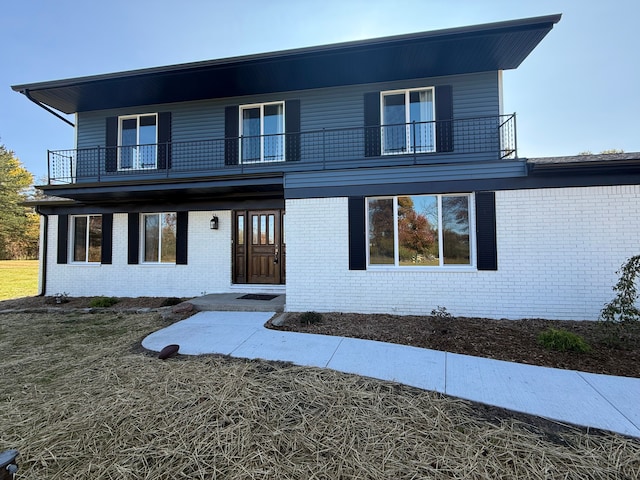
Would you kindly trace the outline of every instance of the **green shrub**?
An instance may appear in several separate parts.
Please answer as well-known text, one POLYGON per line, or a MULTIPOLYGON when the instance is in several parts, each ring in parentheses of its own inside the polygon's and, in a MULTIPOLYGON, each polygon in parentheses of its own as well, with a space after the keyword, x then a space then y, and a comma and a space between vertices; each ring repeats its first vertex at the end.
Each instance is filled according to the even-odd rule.
POLYGON ((438 306, 437 309, 433 309, 431 312, 431 316, 438 318, 444 319, 448 319, 452 318, 452 314, 447 311, 446 307, 440 306, 438 306))
POLYGON ((120 301, 114 297, 109 297, 99 296, 92 299, 89 304, 91 308, 105 308, 110 307, 118 303, 120 301))
POLYGON ((638 293, 636 283, 640 273, 640 255, 628 259, 616 273, 620 274, 619 282, 612 289, 618 293, 612 301, 605 305, 600 314, 600 320, 605 322, 622 323, 640 322, 640 310, 636 305, 638 298, 638 293))
POLYGON ((312 312, 306 312, 301 315, 300 320, 300 324, 303 325, 309 325, 319 323, 322 321, 322 316, 320 313, 311 311, 312 312))
POLYGON ((537 338, 539 344, 548 349, 564 352, 568 351, 582 353, 590 351, 591 348, 581 336, 565 330, 550 328, 540 333, 537 338))

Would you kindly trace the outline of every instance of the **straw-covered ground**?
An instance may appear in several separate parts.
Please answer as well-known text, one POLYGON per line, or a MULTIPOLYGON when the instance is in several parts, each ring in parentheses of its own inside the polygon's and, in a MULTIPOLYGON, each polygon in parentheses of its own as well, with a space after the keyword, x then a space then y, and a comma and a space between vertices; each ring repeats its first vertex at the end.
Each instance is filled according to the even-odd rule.
MULTIPOLYGON (((294 331, 361 338, 510 361, 603 374, 640 377, 640 323, 621 325, 587 321, 556 321, 540 319, 508 320, 494 320, 482 318, 447 318, 429 315, 421 316, 403 316, 378 314, 324 313, 319 323, 301 324, 301 313, 290 313, 282 326, 266 325, 272 328, 294 331), (538 335, 551 328, 580 335, 589 346, 589 352, 559 351, 546 348, 538 342, 538 335)), ((77 297, 65 299, 66 303, 56 304, 53 297, 25 297, 0 302, 0 311, 8 309, 70 309, 87 308, 91 305, 92 297, 77 297)), ((175 298, 139 297, 135 298, 120 298, 113 308, 117 310, 159 307, 181 301, 175 298)))
POLYGON ((617 435, 568 427, 390 383, 319 369, 297 367, 289 364, 241 360, 218 356, 176 357, 163 362, 140 347, 141 338, 167 324, 157 313, 13 313, 0 315, 0 451, 12 447, 20 450, 19 479, 162 479, 193 478, 286 479, 518 478, 537 479, 637 478, 640 471, 640 441, 617 435))

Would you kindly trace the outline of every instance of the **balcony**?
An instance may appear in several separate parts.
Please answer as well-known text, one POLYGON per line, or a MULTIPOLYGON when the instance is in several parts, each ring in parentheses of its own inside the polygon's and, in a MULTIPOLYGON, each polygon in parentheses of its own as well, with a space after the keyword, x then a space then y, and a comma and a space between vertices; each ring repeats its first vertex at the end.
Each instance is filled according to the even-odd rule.
POLYGON ((254 137, 243 137, 120 147, 98 147, 48 152, 48 185, 58 185, 102 182, 145 181, 159 181, 242 175, 358 168, 367 167, 497 160, 517 158, 515 114, 432 122, 364 127, 327 129, 254 137))

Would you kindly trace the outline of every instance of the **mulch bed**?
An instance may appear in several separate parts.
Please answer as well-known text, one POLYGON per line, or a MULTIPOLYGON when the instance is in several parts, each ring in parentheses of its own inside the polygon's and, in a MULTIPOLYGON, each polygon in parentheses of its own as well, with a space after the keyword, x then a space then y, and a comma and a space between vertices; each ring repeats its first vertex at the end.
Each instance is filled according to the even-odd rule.
POLYGON ((608 327, 598 322, 578 321, 558 321, 539 319, 509 320, 495 320, 479 318, 442 318, 430 316, 405 316, 368 314, 324 313, 319 324, 301 325, 299 312, 288 315, 283 325, 275 328, 283 330, 359 338, 387 342, 516 362, 604 374, 634 377, 640 377, 640 325, 629 325, 624 329, 614 325, 608 327), (582 336, 591 345, 591 351, 586 353, 549 351, 536 342, 538 334, 550 327, 569 331, 582 336))

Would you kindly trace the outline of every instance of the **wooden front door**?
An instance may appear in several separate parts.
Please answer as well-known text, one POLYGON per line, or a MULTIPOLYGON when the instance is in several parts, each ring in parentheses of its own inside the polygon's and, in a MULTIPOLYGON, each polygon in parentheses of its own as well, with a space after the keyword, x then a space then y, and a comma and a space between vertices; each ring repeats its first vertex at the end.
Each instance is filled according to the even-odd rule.
POLYGON ((234 211, 233 261, 233 282, 237 284, 285 284, 285 278, 284 210, 252 210, 248 211, 234 211))

